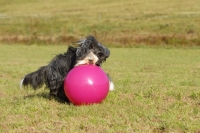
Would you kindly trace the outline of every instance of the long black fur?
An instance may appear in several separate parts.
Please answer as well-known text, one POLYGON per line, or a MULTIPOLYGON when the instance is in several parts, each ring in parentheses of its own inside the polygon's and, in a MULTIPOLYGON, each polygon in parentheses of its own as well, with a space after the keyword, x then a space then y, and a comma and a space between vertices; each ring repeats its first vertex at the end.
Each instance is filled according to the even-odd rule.
POLYGON ((63 82, 66 76, 71 69, 76 65, 77 61, 82 59, 91 51, 97 56, 99 60, 96 63, 96 65, 100 66, 109 56, 110 55, 110 51, 96 40, 93 36, 89 36, 85 39, 79 40, 76 44, 79 46, 75 47, 70 46, 67 51, 67 52, 58 55, 53 58, 48 65, 40 67, 37 71, 27 74, 23 79, 21 83, 24 87, 29 85, 33 88, 35 89, 39 88, 45 83, 48 89, 49 88, 50 90, 50 95, 54 96, 64 101, 69 102, 69 101, 64 92, 64 86, 63 82))

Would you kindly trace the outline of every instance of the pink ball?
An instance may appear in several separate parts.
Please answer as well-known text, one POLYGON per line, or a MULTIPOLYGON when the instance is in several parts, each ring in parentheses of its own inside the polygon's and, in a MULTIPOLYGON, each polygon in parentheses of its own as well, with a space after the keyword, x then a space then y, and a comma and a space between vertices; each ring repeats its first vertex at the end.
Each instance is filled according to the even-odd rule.
POLYGON ((108 93, 109 89, 109 80, 106 74, 100 67, 93 65, 82 65, 74 68, 69 72, 64 81, 64 87, 65 93, 68 98, 73 104, 78 105, 84 105, 97 103, 101 103, 106 97, 108 93))

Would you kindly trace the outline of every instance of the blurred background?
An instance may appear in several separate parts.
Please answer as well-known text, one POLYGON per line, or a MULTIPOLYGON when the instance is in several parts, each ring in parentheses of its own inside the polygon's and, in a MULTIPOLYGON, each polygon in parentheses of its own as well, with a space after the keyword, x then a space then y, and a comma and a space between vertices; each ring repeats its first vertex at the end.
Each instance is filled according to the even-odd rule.
POLYGON ((196 46, 200 45, 200 9, 200 0, 185 1, 187 0, 106 0, 39 0, 1 0, 0 3, 1 6, 0 11, 0 43, 17 44, 69 44, 79 39, 91 34, 97 37, 99 41, 104 43, 104 45, 112 47, 129 47, 145 45, 160 45, 164 46, 168 45, 177 46, 196 46))

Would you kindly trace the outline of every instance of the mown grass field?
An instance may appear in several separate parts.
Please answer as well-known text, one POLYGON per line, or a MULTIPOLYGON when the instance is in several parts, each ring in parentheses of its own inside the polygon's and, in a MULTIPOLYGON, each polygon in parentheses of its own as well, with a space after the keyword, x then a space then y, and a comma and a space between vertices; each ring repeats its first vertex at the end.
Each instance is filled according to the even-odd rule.
POLYGON ((71 133, 79 132, 126 133, 139 132, 144 133, 149 132, 156 133, 160 132, 189 133, 193 132, 200 133, 200 58, 199 54, 200 38, 200 15, 199 0, 186 1, 184 0, 116 0, 90 0, 86 1, 82 0, 77 1, 71 0, 50 0, 46 1, 38 0, 0 0, 0 19, 0 128, 0 132, 43 132, 52 133, 56 132, 71 133), (25 89, 19 89, 19 82, 24 75, 37 69, 41 66, 47 64, 56 54, 64 52, 69 44, 90 34, 95 35, 102 44, 110 47, 111 52, 111 56, 103 66, 103 69, 110 74, 115 84, 115 91, 109 93, 104 103, 90 106, 77 106, 60 103, 54 99, 48 99, 48 89, 44 87, 35 91, 31 88, 25 89), (117 47, 130 47, 128 48, 115 48, 117 47))
POLYGON ((39 44, 65 44, 70 43, 78 38, 82 38, 89 34, 92 34, 99 38, 105 44, 114 47, 128 47, 142 45, 170 45, 181 46, 185 45, 189 46, 200 45, 200 7, 199 9, 200 1, 198 0, 192 0, 188 1, 182 0, 139 0, 104 0, 100 1, 96 0, 87 0, 89 1, 81 0, 77 1, 71 0, 66 1, 64 0, 50 0, 46 1, 42 0, 14 0, 10 1, 6 0, 1 0, 0 3, 1 6, 0 11, 0 42, 9 43, 18 43, 33 44, 31 43, 39 44))
POLYGON ((111 56, 103 66, 103 69, 110 74, 114 81, 116 90, 110 93, 102 104, 76 107, 78 106, 64 104, 52 99, 48 99, 48 90, 44 88, 35 91, 30 88, 19 90, 19 82, 24 75, 35 70, 41 66, 46 64, 56 54, 64 52, 67 46, 50 46, 41 45, 43 46, 33 45, 29 46, 25 45, 9 45, 1 44, 0 47, 0 110, 0 132, 49 132, 47 133, 56 132, 70 133, 81 132, 121 132, 125 132, 129 133, 134 132, 172 132, 176 133, 189 132, 200 132, 200 80, 200 49, 185 48, 147 48, 111 48, 111 56))

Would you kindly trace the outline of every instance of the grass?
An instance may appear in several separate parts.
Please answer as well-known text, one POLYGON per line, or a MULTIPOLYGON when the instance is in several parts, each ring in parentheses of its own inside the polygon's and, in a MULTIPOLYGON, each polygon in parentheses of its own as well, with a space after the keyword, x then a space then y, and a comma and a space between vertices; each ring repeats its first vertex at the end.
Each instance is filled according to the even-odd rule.
POLYGON ((27 1, 23 0, 15 0, 11 1, 5 0, 1 0, 0 19, 0 42, 8 43, 43 44, 65 44, 76 40, 90 34, 97 36, 103 42, 107 45, 115 47, 129 47, 137 45, 188 45, 186 46, 200 45, 199 35, 200 28, 199 24, 200 18, 200 11, 199 6, 200 2, 197 0, 190 1, 176 0, 148 0, 148 2, 145 0, 125 0, 127 1, 117 0, 113 1, 109 0, 100 1, 90 0, 86 2, 82 0, 78 2, 71 0, 66 1, 62 0, 56 0, 58 1, 50 0, 46 1, 32 0, 27 1))
POLYGON ((76 132, 167 132, 173 132, 177 133, 188 132, 200 132, 200 125, 199 121, 200 117, 200 64, 199 47, 190 47, 200 45, 200 24, 199 26, 200 17, 199 0, 190 1, 176 0, 142 0, 138 1, 134 0, 108 0, 99 1, 93 0, 88 0, 87 3, 83 0, 76 1, 72 0, 50 0, 46 1, 32 0, 14 0, 10 1, 6 0, 1 0, 0 3, 0 52, 0 113, 0 132, 76 132), (133 48, 111 48, 111 56, 103 66, 103 69, 109 73, 113 79, 116 90, 110 93, 102 104, 78 107, 71 104, 69 105, 61 103, 53 99, 48 99, 48 90, 44 87, 35 91, 31 88, 19 90, 19 82, 24 75, 35 70, 41 66, 46 64, 56 54, 64 52, 68 44, 80 38, 84 37, 89 34, 94 34, 105 46, 120 47, 135 47, 133 48), (148 45, 160 45, 163 47, 145 47, 148 45), (46 46, 43 44, 65 44, 63 45, 50 45, 46 46), (174 46, 181 46, 178 50, 174 46), (21 44, 31 44, 30 46, 21 44), (182 46, 189 46, 190 48, 182 46))
POLYGON ((109 94, 102 104, 87 106, 77 106, 60 103, 54 99, 48 100, 48 89, 42 88, 35 91, 30 88, 19 90, 19 81, 25 74, 35 70, 41 66, 46 64, 54 55, 65 51, 66 46, 55 46, 51 45, 47 46, 41 45, 42 46, 34 45, 29 46, 25 45, 6 45, 0 44, 0 56, 1 60, 0 71, 0 107, 1 111, 0 120, 0 132, 72 132, 70 133, 79 132, 173 132, 177 133, 188 132, 200 132, 200 125, 199 121, 200 117, 200 81, 199 83, 200 75, 200 49, 184 48, 144 48, 111 48, 111 56, 103 66, 104 71, 109 72, 115 84, 115 91, 109 93, 109 94))

